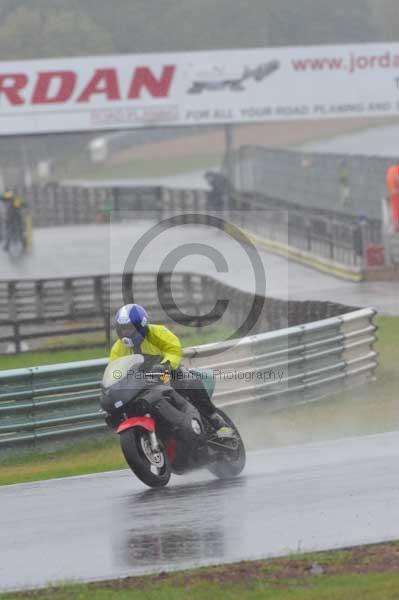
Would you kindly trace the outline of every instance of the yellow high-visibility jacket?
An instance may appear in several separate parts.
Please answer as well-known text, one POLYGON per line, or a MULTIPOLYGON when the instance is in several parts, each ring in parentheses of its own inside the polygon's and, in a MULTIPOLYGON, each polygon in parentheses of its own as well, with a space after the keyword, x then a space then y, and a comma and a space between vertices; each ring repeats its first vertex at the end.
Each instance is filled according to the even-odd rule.
MULTIPOLYGON (((182 347, 179 338, 166 327, 162 325, 150 324, 147 329, 147 332, 141 344, 141 353, 144 355, 159 355, 162 357, 161 364, 169 361, 173 369, 179 368, 182 357, 182 347)), ((111 362, 120 358, 134 353, 133 349, 126 346, 119 338, 112 347, 109 360, 111 362)))

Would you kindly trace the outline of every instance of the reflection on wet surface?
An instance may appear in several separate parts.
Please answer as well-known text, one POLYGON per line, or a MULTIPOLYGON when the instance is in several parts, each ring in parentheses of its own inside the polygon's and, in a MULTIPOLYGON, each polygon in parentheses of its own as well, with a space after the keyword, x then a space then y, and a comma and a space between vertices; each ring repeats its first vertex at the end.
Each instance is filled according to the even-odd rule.
POLYGON ((137 566, 146 565, 150 562, 157 568, 157 565, 178 563, 189 558, 194 562, 221 558, 230 554, 225 532, 232 528, 239 527, 241 511, 236 502, 242 502, 242 492, 248 482, 244 476, 235 480, 226 482, 214 480, 168 488, 161 490, 149 490, 139 494, 135 494, 124 503, 126 523, 131 523, 118 541, 117 557, 125 565, 137 566), (224 493, 228 498, 228 512, 224 493))
POLYGON ((156 529, 150 533, 135 533, 133 529, 125 539, 126 545, 125 551, 121 553, 121 557, 126 565, 147 565, 149 560, 155 566, 160 562, 171 562, 180 561, 190 556, 192 560, 224 557, 223 528, 215 527, 211 529, 195 530, 184 528, 173 528, 169 530, 156 529))

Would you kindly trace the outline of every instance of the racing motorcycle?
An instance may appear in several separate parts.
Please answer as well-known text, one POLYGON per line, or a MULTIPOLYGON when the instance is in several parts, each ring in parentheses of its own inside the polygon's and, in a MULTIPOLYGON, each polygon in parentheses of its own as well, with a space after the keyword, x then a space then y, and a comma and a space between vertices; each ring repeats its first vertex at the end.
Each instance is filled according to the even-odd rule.
POLYGON ((192 470, 205 467, 218 478, 225 479, 238 476, 244 468, 246 459, 245 448, 237 428, 228 416, 221 409, 216 410, 234 432, 234 436, 224 438, 217 435, 214 426, 183 396, 172 387, 170 373, 158 367, 149 366, 142 355, 135 354, 115 360, 107 366, 103 377, 100 401, 102 407, 106 414, 105 419, 107 424, 119 434, 121 448, 126 461, 132 471, 142 482, 151 487, 159 487, 167 485, 172 473, 180 475, 192 470), (178 432, 145 412, 150 400, 155 401, 164 396, 179 412, 181 418, 178 432))

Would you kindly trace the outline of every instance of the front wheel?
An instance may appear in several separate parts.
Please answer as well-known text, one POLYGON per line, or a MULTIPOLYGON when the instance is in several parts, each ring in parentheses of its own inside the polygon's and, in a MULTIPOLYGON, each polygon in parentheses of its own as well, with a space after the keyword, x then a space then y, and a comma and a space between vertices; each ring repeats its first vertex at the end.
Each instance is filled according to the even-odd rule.
POLYGON ((244 444, 237 428, 231 419, 219 407, 216 411, 225 421, 227 425, 233 429, 236 435, 238 442, 238 449, 232 453, 228 450, 220 457, 218 461, 213 463, 208 466, 208 469, 212 474, 221 479, 227 479, 237 477, 244 469, 246 462, 246 453, 244 444))
POLYGON ((152 450, 148 431, 140 427, 135 427, 127 430, 120 433, 120 443, 122 451, 126 461, 133 472, 141 481, 150 487, 162 487, 168 484, 171 475, 171 467, 169 461, 165 452, 161 449, 157 451, 152 450))

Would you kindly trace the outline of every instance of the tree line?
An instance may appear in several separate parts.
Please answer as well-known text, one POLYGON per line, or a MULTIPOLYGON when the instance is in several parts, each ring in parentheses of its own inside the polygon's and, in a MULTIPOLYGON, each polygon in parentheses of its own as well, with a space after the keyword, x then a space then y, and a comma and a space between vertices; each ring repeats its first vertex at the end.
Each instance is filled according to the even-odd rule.
POLYGON ((245 3, 228 0, 134 0, 18 0, 2 0, 0 7, 0 60, 24 59, 46 57, 79 56, 116 53, 153 52, 284 45, 389 41, 398 38, 397 0, 287 0, 251 0, 245 3))

